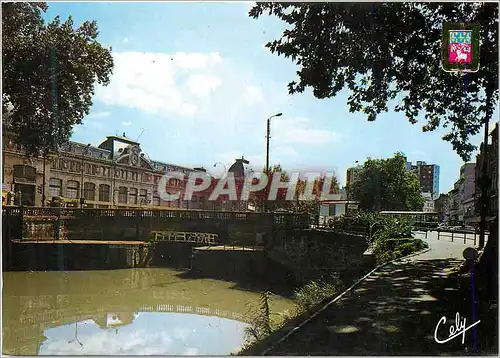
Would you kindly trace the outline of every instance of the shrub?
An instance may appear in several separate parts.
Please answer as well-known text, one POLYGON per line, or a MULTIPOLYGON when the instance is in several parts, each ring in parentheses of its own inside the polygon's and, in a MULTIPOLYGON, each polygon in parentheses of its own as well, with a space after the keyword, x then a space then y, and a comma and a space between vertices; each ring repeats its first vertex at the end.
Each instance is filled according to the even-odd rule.
POLYGON ((279 313, 271 312, 270 305, 270 294, 265 292, 260 295, 258 303, 250 307, 250 317, 251 325, 245 328, 245 343, 238 355, 245 355, 246 351, 250 350, 255 343, 264 339, 274 332, 282 328, 289 322, 324 300, 335 295, 341 287, 341 281, 337 275, 333 275, 324 280, 311 281, 295 291, 294 298, 296 302, 296 306, 289 310, 279 313))
POLYGON ((321 280, 315 281, 311 281, 307 284, 296 290, 294 296, 300 308, 304 311, 318 304, 328 297, 332 297, 339 289, 341 285, 341 282, 338 276, 333 276, 327 281, 321 280))
POLYGON ((373 250, 373 254, 378 264, 382 264, 401 257, 406 256, 424 249, 428 247, 427 243, 420 239, 407 238, 393 239, 386 239, 380 238, 374 242, 373 250))
POLYGON ((373 237, 376 240, 381 238, 385 239, 390 238, 413 238, 413 223, 411 220, 404 218, 395 218, 387 217, 383 218, 380 224, 375 230, 371 230, 374 232, 373 237))
POLYGON ((257 307, 250 307, 250 317, 252 324, 245 328, 245 337, 247 342, 251 342, 261 340, 268 336, 272 332, 272 328, 270 310, 270 296, 268 292, 264 292, 260 295, 257 307))

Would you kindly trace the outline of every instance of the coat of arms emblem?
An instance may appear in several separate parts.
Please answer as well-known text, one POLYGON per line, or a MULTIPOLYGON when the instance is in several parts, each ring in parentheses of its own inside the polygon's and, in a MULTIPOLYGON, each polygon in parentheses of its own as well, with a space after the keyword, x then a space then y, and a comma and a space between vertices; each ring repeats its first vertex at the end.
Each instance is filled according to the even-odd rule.
POLYGON ((449 33, 449 62, 458 64, 459 63, 468 64, 472 63, 472 31, 462 30, 450 30, 449 33))
POLYGON ((443 70, 450 72, 477 72, 479 69, 479 33, 480 28, 478 24, 470 23, 443 23, 442 36, 442 53, 441 62, 443 70))

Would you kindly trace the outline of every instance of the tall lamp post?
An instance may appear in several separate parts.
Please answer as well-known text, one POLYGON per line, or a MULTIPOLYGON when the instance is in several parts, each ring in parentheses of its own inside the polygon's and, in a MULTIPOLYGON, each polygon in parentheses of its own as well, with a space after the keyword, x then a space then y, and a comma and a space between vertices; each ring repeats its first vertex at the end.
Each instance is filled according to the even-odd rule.
MULTIPOLYGON (((275 117, 279 117, 283 115, 282 114, 281 112, 271 116, 267 119, 267 125, 266 146, 266 157, 265 172, 268 177, 268 181, 269 179, 269 153, 270 139, 271 119, 275 117)), ((267 203, 265 199, 264 198, 263 207, 263 211, 266 212, 267 207, 266 203, 267 203)))
POLYGON ((90 145, 91 144, 87 144, 87 146, 82 150, 81 167, 81 174, 80 193, 80 207, 83 208, 84 204, 84 157, 87 152, 88 152, 90 145))

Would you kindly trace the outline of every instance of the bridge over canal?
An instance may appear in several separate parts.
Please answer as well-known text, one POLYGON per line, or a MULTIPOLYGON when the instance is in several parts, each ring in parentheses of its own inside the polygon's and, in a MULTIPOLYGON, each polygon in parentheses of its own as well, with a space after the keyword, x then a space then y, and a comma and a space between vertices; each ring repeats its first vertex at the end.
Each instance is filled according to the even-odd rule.
MULTIPOLYGON (((157 234, 163 232, 204 233, 211 234, 218 238, 219 243, 241 243, 249 246, 257 244, 268 244, 272 238, 291 230, 308 228, 310 219, 308 215, 284 213, 225 212, 221 211, 185 210, 152 210, 64 208, 19 207, 6 207, 3 211, 3 234, 10 239, 55 240, 61 239, 76 240, 125 240, 148 241, 152 236, 156 238, 163 237, 171 238, 173 234, 157 234), (257 243, 257 239, 265 242, 257 243)), ((195 234, 186 234, 195 241, 195 234)))

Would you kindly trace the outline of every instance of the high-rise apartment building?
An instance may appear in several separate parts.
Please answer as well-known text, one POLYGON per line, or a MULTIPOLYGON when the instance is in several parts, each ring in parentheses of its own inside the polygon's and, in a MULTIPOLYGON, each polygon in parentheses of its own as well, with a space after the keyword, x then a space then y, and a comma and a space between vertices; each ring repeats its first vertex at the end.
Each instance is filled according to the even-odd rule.
POLYGON ((439 195, 439 166, 434 164, 428 164, 423 161, 417 161, 415 166, 410 163, 412 162, 406 162, 406 169, 415 173, 419 179, 420 183, 420 188, 422 193, 430 193, 433 199, 437 199, 439 195))

